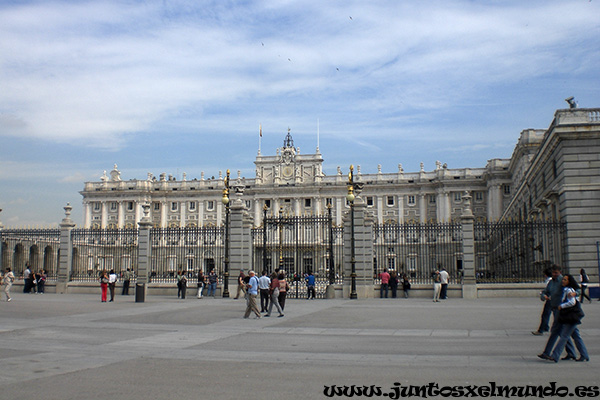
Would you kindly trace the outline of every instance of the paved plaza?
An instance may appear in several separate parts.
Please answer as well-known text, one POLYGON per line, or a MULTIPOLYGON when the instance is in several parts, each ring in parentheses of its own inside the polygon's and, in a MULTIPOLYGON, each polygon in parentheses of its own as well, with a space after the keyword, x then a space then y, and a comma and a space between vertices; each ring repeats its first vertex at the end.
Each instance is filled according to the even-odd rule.
POLYGON ((28 295, 15 292, 12 302, 0 302, 0 399, 279 399, 325 399, 324 388, 328 386, 375 385, 387 390, 397 382, 402 385, 426 385, 433 381, 441 386, 480 385, 495 381, 499 385, 548 385, 551 380, 568 387, 598 385, 598 367, 600 363, 600 303, 584 304, 586 315, 581 330, 591 358, 589 363, 563 361, 557 364, 542 361, 535 356, 543 349, 547 336, 537 337, 530 333, 538 326, 542 303, 537 298, 511 298, 471 300, 455 299, 434 303, 427 299, 287 300, 284 318, 243 319, 245 300, 188 297, 184 300, 162 296, 147 297, 145 303, 134 303, 134 297, 117 296, 115 303, 100 303, 100 295, 28 295))

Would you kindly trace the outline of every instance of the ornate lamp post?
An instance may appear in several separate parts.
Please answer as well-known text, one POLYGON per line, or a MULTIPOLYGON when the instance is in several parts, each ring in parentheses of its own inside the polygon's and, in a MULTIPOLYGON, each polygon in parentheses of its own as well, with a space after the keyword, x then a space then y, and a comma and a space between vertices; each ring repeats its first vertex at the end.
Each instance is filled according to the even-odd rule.
POLYGON ((279 271, 283 270, 283 228, 282 230, 283 224, 283 207, 280 207, 279 212, 279 219, 278 223, 279 229, 279 271))
POLYGON ((229 298, 229 292, 228 288, 229 284, 229 236, 230 200, 229 196, 230 182, 230 170, 228 169, 226 173, 226 177, 224 181, 225 188, 223 189, 223 193, 222 202, 225 206, 226 215, 225 224, 225 246, 224 273, 223 294, 223 298, 229 298))
POLYGON ((265 204, 263 208, 263 271, 268 271, 269 273, 272 272, 267 269, 267 212, 268 208, 266 204, 265 204))
POLYGON ((332 204, 328 202, 327 207, 328 211, 329 229, 329 260, 328 264, 329 270, 329 283, 333 285, 335 282, 335 270, 334 255, 333 251, 334 247, 333 240, 333 231, 332 208, 332 204))
POLYGON ((350 168, 348 183, 348 193, 346 198, 349 203, 350 207, 351 221, 351 288, 350 299, 357 299, 356 284, 356 270, 355 247, 355 237, 354 214, 354 203, 355 197, 354 190, 353 165, 351 165, 350 168))

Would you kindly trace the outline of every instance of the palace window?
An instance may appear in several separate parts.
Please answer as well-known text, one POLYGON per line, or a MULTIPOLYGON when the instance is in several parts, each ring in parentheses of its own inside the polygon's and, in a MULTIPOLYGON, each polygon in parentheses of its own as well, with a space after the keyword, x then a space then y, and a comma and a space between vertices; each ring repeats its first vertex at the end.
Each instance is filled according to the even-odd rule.
POLYGON ((374 206, 374 200, 372 196, 370 196, 366 198, 366 199, 367 206, 371 206, 370 207, 374 206))
POLYGON ((206 209, 209 211, 215 210, 214 209, 214 201, 207 201, 206 205, 206 209))
POLYGON ((415 197, 414 195, 409 195, 407 201, 409 205, 414 205, 416 204, 415 197))
POLYGON ((387 205, 389 206, 393 206, 394 204, 394 196, 387 196, 387 205))
POLYGON ((177 211, 178 209, 178 202, 171 202, 171 211, 177 211))
POLYGON ((460 192, 455 192, 454 195, 454 201, 457 202, 461 202, 462 200, 462 193, 460 192))
POLYGON ((189 210, 191 211, 195 211, 196 209, 196 202, 190 202, 189 205, 189 210))

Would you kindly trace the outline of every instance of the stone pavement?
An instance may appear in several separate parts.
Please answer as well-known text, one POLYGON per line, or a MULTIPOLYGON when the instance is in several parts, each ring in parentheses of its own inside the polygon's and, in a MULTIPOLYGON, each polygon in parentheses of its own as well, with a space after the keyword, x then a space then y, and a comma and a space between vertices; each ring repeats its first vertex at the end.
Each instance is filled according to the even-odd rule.
POLYGON ((538 326, 542 303, 536 298, 508 298, 471 300, 455 299, 434 303, 427 299, 287 300, 284 318, 243 319, 244 300, 189 298, 185 300, 161 296, 148 296, 145 303, 135 303, 133 297, 117 296, 115 303, 100 303, 99 295, 29 295, 15 293, 11 302, 0 301, 0 399, 250 399, 325 399, 324 387, 335 385, 378 385, 387 390, 397 382, 403 385, 426 385, 433 381, 441 386, 478 385, 494 382, 501 385, 547 385, 551 381, 569 387, 598 385, 598 366, 600 362, 600 303, 584 304, 586 315, 581 331, 591 357, 590 363, 569 362, 551 363, 537 359, 548 337, 535 337, 530 332, 538 326))

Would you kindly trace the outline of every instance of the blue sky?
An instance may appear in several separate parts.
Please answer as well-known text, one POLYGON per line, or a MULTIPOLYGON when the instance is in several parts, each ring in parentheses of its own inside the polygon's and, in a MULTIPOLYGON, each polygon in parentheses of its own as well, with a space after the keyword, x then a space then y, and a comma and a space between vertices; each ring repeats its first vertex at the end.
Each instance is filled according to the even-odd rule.
POLYGON ((0 221, 7 227, 56 225, 63 218, 63 206, 70 201, 75 222, 82 224, 80 191, 85 181, 96 181, 117 163, 124 179, 145 179, 148 172, 200 178, 202 170, 208 178, 228 168, 253 178, 260 123, 263 131, 262 154, 274 155, 289 128, 302 154, 315 152, 318 129, 325 174, 334 174, 339 164, 345 172, 350 164, 360 165, 363 173, 396 171, 400 162, 406 172, 418 171, 420 162, 433 171, 437 159, 452 168, 483 167, 490 158, 509 158, 523 128, 548 128, 556 109, 567 108, 564 98, 574 95, 580 107, 600 108, 600 0, 432 1, 301 1, 42 1, 0 1, 0 221))

